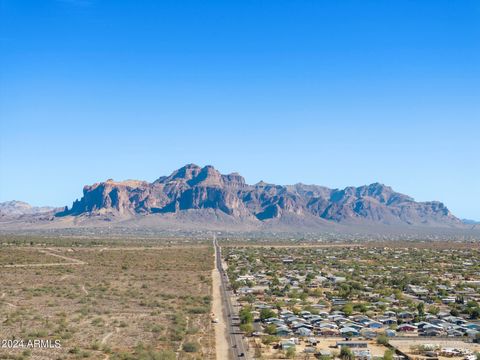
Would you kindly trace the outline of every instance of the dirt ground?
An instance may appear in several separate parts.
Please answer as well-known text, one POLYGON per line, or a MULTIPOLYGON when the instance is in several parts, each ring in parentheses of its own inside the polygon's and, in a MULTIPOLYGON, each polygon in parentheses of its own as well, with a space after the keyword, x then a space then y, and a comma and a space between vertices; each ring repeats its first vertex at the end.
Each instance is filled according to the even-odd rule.
POLYGON ((218 323, 214 324, 215 334, 216 360, 224 360, 229 359, 229 348, 227 336, 227 320, 224 315, 223 303, 221 297, 220 284, 221 286, 221 275, 216 267, 212 271, 212 292, 213 296, 212 305, 212 316, 216 319, 218 319, 218 323))
POLYGON ((115 249, 95 247, 72 248, 64 247, 52 248, 32 247, 12 248, 0 248, 0 328, 0 339, 21 339, 27 341, 33 339, 59 340, 61 348, 46 349, 0 348, 0 355, 10 354, 17 359, 68 359, 81 358, 114 360, 118 359, 145 358, 144 354, 161 355, 166 359, 176 358, 189 359, 215 359, 215 340, 210 314, 212 295, 212 264, 213 250, 211 246, 189 246, 184 247, 132 248, 115 249))
MULTIPOLYGON (((425 357, 414 354, 411 350, 411 346, 420 345, 427 345, 425 344, 437 345, 443 348, 448 348, 467 349, 476 352, 480 352, 480 344, 468 343, 462 341, 451 339, 453 340, 448 340, 414 339, 410 340, 398 339, 393 339, 389 341, 392 345, 396 347, 403 352, 407 354, 420 359, 425 357)), ((450 357, 450 358, 439 356, 439 359, 460 359, 464 357, 450 357)))

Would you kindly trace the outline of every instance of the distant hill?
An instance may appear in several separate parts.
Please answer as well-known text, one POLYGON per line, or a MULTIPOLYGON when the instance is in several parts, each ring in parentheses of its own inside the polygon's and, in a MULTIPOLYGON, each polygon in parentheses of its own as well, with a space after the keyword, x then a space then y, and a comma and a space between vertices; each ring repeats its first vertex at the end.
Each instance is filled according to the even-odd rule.
POLYGON ((39 207, 35 207, 25 202, 13 200, 14 201, 0 202, 0 214, 8 216, 16 216, 37 214, 51 212, 60 210, 57 208, 47 206, 39 207))
POLYGON ((243 223, 252 228, 269 224, 284 228, 301 229, 305 227, 327 227, 333 224, 341 224, 347 226, 363 225, 439 227, 460 227, 464 226, 461 220, 454 216, 443 203, 437 201, 417 202, 411 197, 394 191, 391 187, 378 183, 342 189, 331 189, 323 186, 299 184, 283 186, 262 182, 252 185, 246 184, 245 179, 237 173, 224 175, 211 166, 201 167, 190 163, 167 176, 163 176, 151 183, 145 181, 131 180, 118 182, 109 180, 84 187, 82 199, 74 201, 71 207, 57 213, 56 217, 80 217, 86 222, 88 218, 119 219, 137 218, 145 215, 162 214, 186 220, 192 219, 199 222, 212 220, 204 214, 215 212, 214 218, 224 223, 233 222, 239 226, 243 223))
POLYGON ((469 219, 461 219, 461 220, 464 224, 471 225, 480 225, 480 221, 477 221, 469 219))

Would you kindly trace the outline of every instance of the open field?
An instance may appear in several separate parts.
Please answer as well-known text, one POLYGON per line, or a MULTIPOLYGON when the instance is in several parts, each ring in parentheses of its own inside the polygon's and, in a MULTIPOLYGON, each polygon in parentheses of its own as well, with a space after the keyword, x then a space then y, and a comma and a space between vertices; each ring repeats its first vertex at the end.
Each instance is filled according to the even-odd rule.
POLYGON ((2 250, 0 253, 0 267, 8 268, 9 267, 31 267, 43 265, 57 265, 61 266, 67 264, 83 264, 83 262, 57 253, 48 249, 43 249, 33 250, 28 248, 24 249, 20 248, 8 248, 2 250))
POLYGON ((215 359, 215 343, 210 315, 211 291, 211 273, 213 266, 213 247, 204 245, 172 246, 157 244, 148 248, 123 242, 121 247, 97 246, 68 247, 20 246, 0 246, 0 275, 2 279, 0 293, 0 339, 22 339, 26 342, 30 339, 42 339, 59 340, 62 348, 46 349, 1 349, 0 358, 63 359, 85 358, 98 359, 176 359, 215 359))

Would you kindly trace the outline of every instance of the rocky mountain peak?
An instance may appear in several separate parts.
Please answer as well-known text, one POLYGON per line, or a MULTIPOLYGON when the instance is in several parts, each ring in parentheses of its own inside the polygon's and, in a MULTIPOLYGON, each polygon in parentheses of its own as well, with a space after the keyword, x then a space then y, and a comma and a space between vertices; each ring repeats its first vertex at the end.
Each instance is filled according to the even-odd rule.
POLYGON ((437 224, 451 226, 461 224, 441 202, 415 202, 411 197, 394 191, 391 187, 378 183, 356 187, 351 186, 343 189, 331 189, 323 186, 299 184, 285 186, 266 183, 262 181, 254 185, 248 185, 243 177, 237 173, 223 175, 211 165, 201 167, 194 164, 187 164, 170 175, 161 177, 152 183, 132 180, 118 182, 110 179, 105 182, 85 187, 82 199, 75 201, 71 209, 64 211, 60 215, 73 215, 102 213, 127 214, 172 213, 209 209, 220 212, 235 218, 251 218, 262 221, 289 219, 311 219, 307 221, 322 221, 342 223, 380 223, 384 225, 422 225, 437 224))

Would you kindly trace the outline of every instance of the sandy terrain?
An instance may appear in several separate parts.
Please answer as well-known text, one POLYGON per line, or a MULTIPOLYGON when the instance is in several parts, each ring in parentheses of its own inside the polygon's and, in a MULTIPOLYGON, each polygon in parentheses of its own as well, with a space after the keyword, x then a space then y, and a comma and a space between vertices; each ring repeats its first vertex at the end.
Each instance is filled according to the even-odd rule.
POLYGON ((218 323, 214 324, 215 332, 216 358, 218 360, 230 359, 227 335, 227 319, 225 318, 225 314, 223 310, 223 305, 221 297, 221 293, 220 289, 221 283, 221 276, 218 270, 215 266, 212 272, 212 298, 213 296, 212 307, 213 317, 218 319, 218 323))
MULTIPOLYGON (((212 296, 211 279, 213 249, 208 246, 189 245, 181 249, 168 247, 153 249, 147 247, 137 250, 103 251, 98 247, 54 248, 0 247, 0 275, 3 279, 0 294, 0 339, 58 339, 61 345, 59 349, 41 348, 31 349, 31 359, 39 360, 84 358, 101 360, 106 359, 132 358, 179 358, 183 360, 204 359, 215 359, 215 339, 210 314, 212 296), (183 346, 188 344, 192 350, 187 352, 183 346), (60 261, 62 265, 52 266, 60 261)), ((23 350, 19 348, 1 349, 0 358, 20 358, 23 350)))
MULTIPOLYGON (((408 354, 412 354, 410 347, 416 345, 423 345, 428 344, 437 345, 441 347, 448 348, 467 349, 476 352, 480 351, 480 344, 469 343, 459 340, 455 340, 454 338, 446 340, 447 339, 419 339, 406 340, 404 339, 394 339, 390 340, 391 344, 396 347, 400 350, 408 354)), ((415 355, 414 356, 421 358, 421 356, 415 355)))

